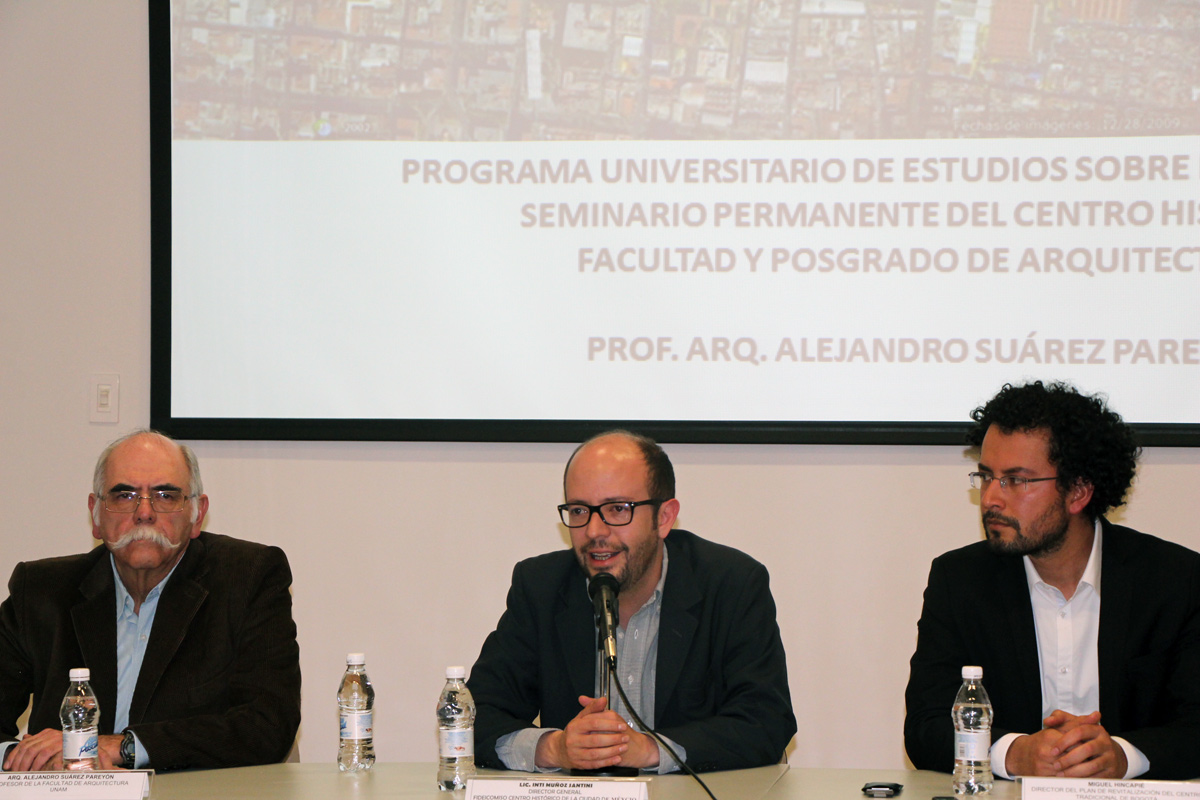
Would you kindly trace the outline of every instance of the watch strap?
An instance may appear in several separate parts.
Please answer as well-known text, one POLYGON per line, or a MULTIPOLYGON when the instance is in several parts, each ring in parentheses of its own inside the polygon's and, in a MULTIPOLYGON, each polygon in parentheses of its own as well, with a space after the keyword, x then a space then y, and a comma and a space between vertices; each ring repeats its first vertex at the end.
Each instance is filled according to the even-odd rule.
POLYGON ((127 769, 133 769, 136 763, 136 748, 134 735, 131 730, 127 729, 124 732, 120 748, 121 766, 127 769))

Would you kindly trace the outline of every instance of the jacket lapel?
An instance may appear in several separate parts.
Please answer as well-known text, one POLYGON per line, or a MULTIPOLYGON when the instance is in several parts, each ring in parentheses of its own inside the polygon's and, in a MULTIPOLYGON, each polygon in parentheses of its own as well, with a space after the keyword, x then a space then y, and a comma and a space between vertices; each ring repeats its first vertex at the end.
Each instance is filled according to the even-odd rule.
POLYGON ((558 610, 555 616, 555 622, 562 647, 571 689, 571 701, 580 694, 590 696, 595 692, 597 649, 597 637, 593 607, 586 589, 586 581, 581 570, 572 569, 569 573, 568 579, 563 583, 558 610))
POLYGON ((142 720, 161 678, 187 634, 192 620, 208 595, 208 590, 195 579, 203 577, 204 563, 204 544, 199 538, 191 542, 181 562, 164 589, 159 602, 147 647, 130 706, 129 721, 132 725, 142 720))
MULTIPOLYGON (((70 610, 76 638, 84 661, 71 667, 87 667, 91 670, 90 682, 102 710, 115 708, 117 696, 116 621, 115 588, 111 562, 106 547, 96 547, 99 553, 93 566, 79 586, 83 600, 70 610)), ((101 713, 101 733, 111 733, 112 714, 101 713)))
POLYGON ((692 650, 692 643, 699 624, 695 609, 702 599, 695 585, 695 577, 685 554, 673 545, 669 534, 665 544, 670 550, 666 579, 664 583, 658 645, 655 696, 655 725, 663 719, 665 709, 675 690, 685 662, 692 650))
POLYGON ((1015 557, 1002 557, 997 579, 996 594, 1000 611, 1004 618, 1004 629, 1011 640, 1005 649, 1012 655, 1015 678, 1014 686, 1019 687, 1019 709, 1014 709, 1018 714, 1017 718, 1036 720, 1036 728, 1040 728, 1042 716, 1041 682, 1037 640, 1028 581, 1025 573, 1023 559, 1015 557))
POLYGON ((1133 603, 1133 587, 1150 585, 1137 578, 1131 577, 1123 533, 1102 518, 1101 567, 1101 604, 1097 653, 1100 693, 1100 708, 1102 723, 1107 730, 1120 731, 1122 727, 1119 702, 1122 664, 1124 660, 1124 645, 1127 640, 1131 607, 1133 603))

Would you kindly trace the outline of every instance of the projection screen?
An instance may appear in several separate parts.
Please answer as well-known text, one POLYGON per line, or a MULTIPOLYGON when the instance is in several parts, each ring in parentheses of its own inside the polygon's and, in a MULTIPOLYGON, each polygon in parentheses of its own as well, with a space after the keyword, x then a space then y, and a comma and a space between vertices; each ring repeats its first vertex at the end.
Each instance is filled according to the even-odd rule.
POLYGON ((151 3, 153 258, 152 425, 189 438, 574 440, 599 427, 624 423, 671 441, 959 443, 968 412, 1008 381, 1063 380, 1104 393, 1150 444, 1200 445, 1200 9, 1195 2, 1113 0, 683 0, 571 2, 556 0, 175 0, 151 3))

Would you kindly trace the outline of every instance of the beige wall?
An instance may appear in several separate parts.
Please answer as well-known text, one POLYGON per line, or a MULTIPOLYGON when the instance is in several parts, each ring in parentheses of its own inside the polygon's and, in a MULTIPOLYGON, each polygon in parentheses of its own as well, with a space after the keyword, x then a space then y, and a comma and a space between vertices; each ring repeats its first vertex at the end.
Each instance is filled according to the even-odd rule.
MULTIPOLYGON (((94 456, 115 435, 149 420, 149 230, 146 11, 142 0, 0 0, 0 399, 0 574, 18 561, 84 550, 91 545, 85 503, 94 456), (88 375, 116 371, 122 378, 120 424, 89 424, 86 401, 88 375)), ((284 546, 291 559, 305 683, 301 748, 304 761, 332 761, 336 740, 334 692, 347 650, 365 650, 378 693, 377 748, 383 761, 434 759, 433 707, 445 665, 470 662, 501 611, 513 562, 565 544, 554 514, 566 444, 307 443, 197 442, 212 507, 209 529, 284 546)), ((957 447, 669 446, 679 474, 682 526, 742 548, 771 569, 799 726, 791 763, 806 766, 901 767, 903 692, 928 563, 934 555, 980 536, 965 477, 970 465, 957 447)), ((1158 449, 1149 452, 1124 522, 1200 549, 1200 449, 1158 449)))

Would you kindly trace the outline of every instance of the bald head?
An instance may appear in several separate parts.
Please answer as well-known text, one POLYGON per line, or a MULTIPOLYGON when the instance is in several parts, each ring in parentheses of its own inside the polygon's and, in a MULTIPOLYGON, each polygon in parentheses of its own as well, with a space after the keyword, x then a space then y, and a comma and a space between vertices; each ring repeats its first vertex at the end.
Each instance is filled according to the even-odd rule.
MULTIPOLYGON (((108 490, 107 470, 114 452, 126 445, 135 443, 152 444, 178 451, 187 470, 188 478, 187 492, 189 496, 197 497, 203 494, 203 486, 197 458, 191 448, 157 431, 142 428, 135 430, 111 442, 101 453, 96 462, 93 477, 93 493, 97 497, 102 497, 108 490)), ((96 521, 97 508, 93 513, 93 522, 96 521)))
MULTIPOLYGON (((566 489, 568 476, 581 453, 598 454, 610 454, 619 461, 641 460, 646 472, 646 489, 649 498, 663 500, 675 498, 675 477, 673 467, 665 451, 651 438, 627 430, 617 429, 597 434, 578 446, 568 461, 564 470, 564 493, 566 489)), ((592 461, 589 457, 586 464, 580 464, 588 470, 592 461)))

